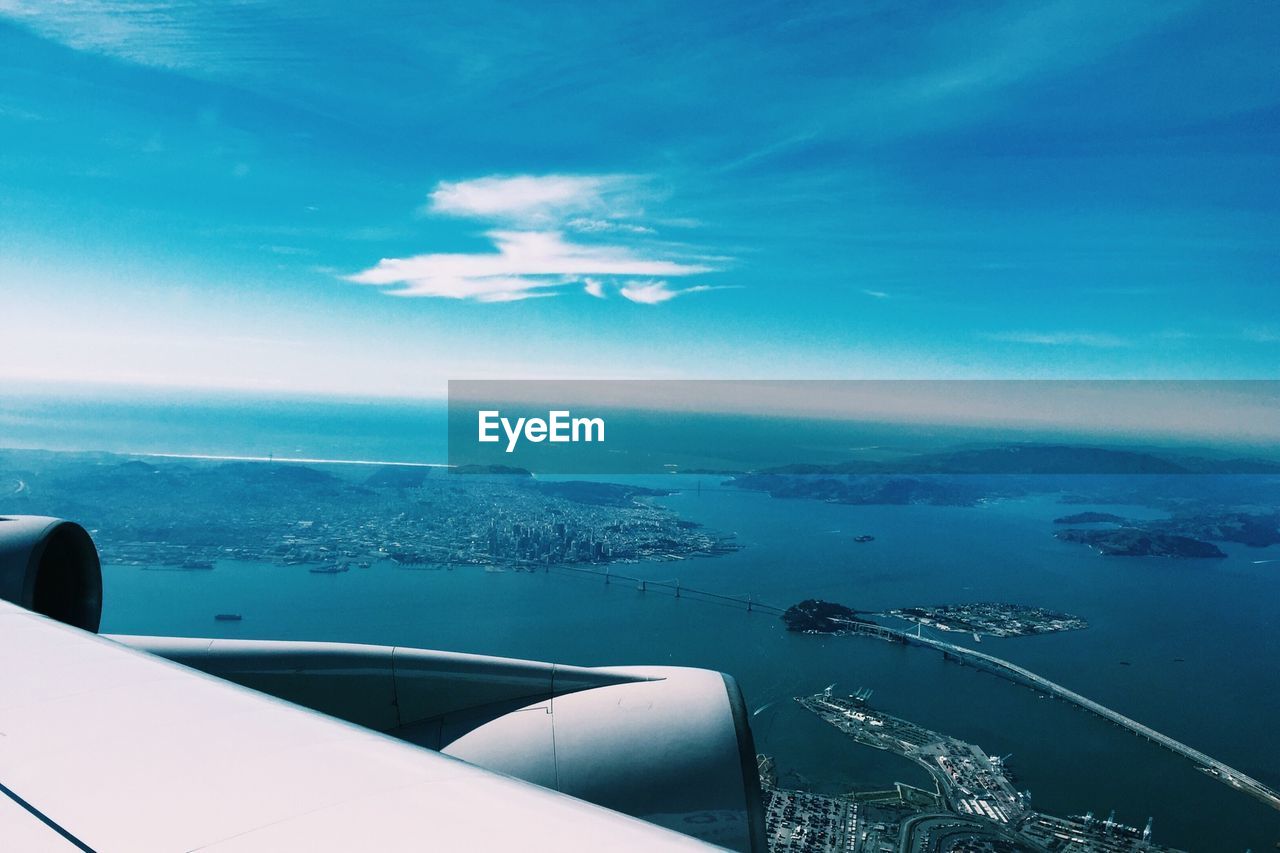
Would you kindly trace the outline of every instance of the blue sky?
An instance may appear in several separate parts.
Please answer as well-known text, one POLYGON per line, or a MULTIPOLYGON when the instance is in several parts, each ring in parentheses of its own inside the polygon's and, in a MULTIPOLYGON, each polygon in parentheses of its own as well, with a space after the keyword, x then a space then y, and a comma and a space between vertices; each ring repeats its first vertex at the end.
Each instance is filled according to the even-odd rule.
POLYGON ((446 378, 1276 377, 1280 356, 1280 59, 1280 6, 1270 3, 558 3, 220 3, 0 2, 0 281, 7 333, 0 342, 0 379, 13 383, 99 383, 411 397, 442 394, 446 378))

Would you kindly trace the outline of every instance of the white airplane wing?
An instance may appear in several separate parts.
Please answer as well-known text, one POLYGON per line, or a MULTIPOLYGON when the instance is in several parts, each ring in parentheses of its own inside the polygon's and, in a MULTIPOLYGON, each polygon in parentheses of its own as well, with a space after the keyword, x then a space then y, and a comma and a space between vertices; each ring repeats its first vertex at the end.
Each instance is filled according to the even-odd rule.
POLYGON ((96 548, 81 526, 53 518, 0 516, 0 851, 81 850, 102 853, 176 853, 180 851, 645 850, 709 849, 707 842, 758 850, 763 825, 750 736, 740 693, 728 677, 702 670, 596 670, 410 649, 320 644, 98 637, 103 591, 96 548))
POLYGON ((610 849, 662 850, 709 849, 705 844, 627 816, 315 713, 0 602, 0 850, 92 850, 101 853, 163 851, 610 849))

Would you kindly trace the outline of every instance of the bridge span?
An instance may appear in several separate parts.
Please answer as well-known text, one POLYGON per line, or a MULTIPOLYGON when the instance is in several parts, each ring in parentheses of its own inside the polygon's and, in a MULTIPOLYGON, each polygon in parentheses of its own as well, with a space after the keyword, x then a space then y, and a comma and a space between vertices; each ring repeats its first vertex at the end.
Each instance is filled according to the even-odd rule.
POLYGON ((918 634, 911 633, 872 623, 850 621, 849 626, 851 631, 909 645, 925 646, 942 652, 946 659, 974 666, 1019 684, 1038 690, 1072 704, 1126 729, 1189 760, 1207 774, 1232 787, 1251 795, 1275 809, 1280 810, 1280 794, 1260 781, 1213 758, 1202 752, 1159 732, 1120 713, 1017 665, 989 654, 918 634))

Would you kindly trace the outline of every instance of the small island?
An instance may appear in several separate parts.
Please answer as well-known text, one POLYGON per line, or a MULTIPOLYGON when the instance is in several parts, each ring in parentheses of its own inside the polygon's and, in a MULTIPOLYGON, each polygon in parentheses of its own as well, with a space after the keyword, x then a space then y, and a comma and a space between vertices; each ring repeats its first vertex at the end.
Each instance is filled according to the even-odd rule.
POLYGON ((1186 536, 1159 533, 1132 527, 1123 527, 1112 529, 1081 529, 1075 528, 1058 531, 1054 536, 1064 541, 1086 544, 1103 556, 1127 556, 1136 557, 1151 556, 1181 558, 1226 558, 1226 554, 1213 543, 1186 536))
MULTIPOLYGON (((1139 520, 1105 512, 1086 511, 1053 519, 1055 525, 1108 524, 1143 532, 1151 536, 1170 536, 1207 542, 1229 541, 1252 547, 1266 547, 1280 543, 1280 512, 1253 512, 1213 509, 1198 512, 1186 511, 1176 512, 1171 518, 1139 520)), ((1220 554, 1206 553, 1188 555, 1180 554, 1174 556, 1225 556, 1220 554)))
POLYGON ((808 599, 788 608, 781 617, 789 632, 835 634, 848 630, 851 624, 871 624, 857 617, 857 612, 841 604, 814 599, 808 599))

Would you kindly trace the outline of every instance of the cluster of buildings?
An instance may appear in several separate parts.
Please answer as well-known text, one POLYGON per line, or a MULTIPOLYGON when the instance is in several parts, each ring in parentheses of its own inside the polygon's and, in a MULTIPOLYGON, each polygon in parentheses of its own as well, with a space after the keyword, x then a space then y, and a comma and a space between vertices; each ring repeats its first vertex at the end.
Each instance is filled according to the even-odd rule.
POLYGON ((903 608, 887 611, 884 615, 902 619, 942 631, 957 631, 999 637, 1024 636, 1088 628, 1088 622, 1081 617, 1037 607, 1000 602, 979 602, 974 603, 903 608))
POLYGON ((613 557, 613 546, 607 543, 602 535, 589 531, 573 530, 562 520, 550 524, 534 525, 517 523, 503 529, 495 522, 490 523, 487 539, 487 554, 496 561, 513 560, 517 561, 558 563, 605 562, 613 557))
POLYGON ((1091 816, 1062 818, 1031 811, 1026 795, 1015 788, 1000 758, 988 755, 979 747, 876 710, 866 704, 866 693, 845 697, 833 696, 829 690, 797 700, 803 707, 861 743, 900 754, 925 767, 936 783, 936 796, 918 805, 915 815, 902 821, 900 834, 890 842, 882 840, 880 848, 863 848, 868 835, 856 832, 850 850, 934 850, 944 853, 1008 850, 1044 850, 1059 853, 1177 853, 1152 842, 1150 822, 1143 831, 1117 823, 1113 817, 1099 821, 1091 816))

